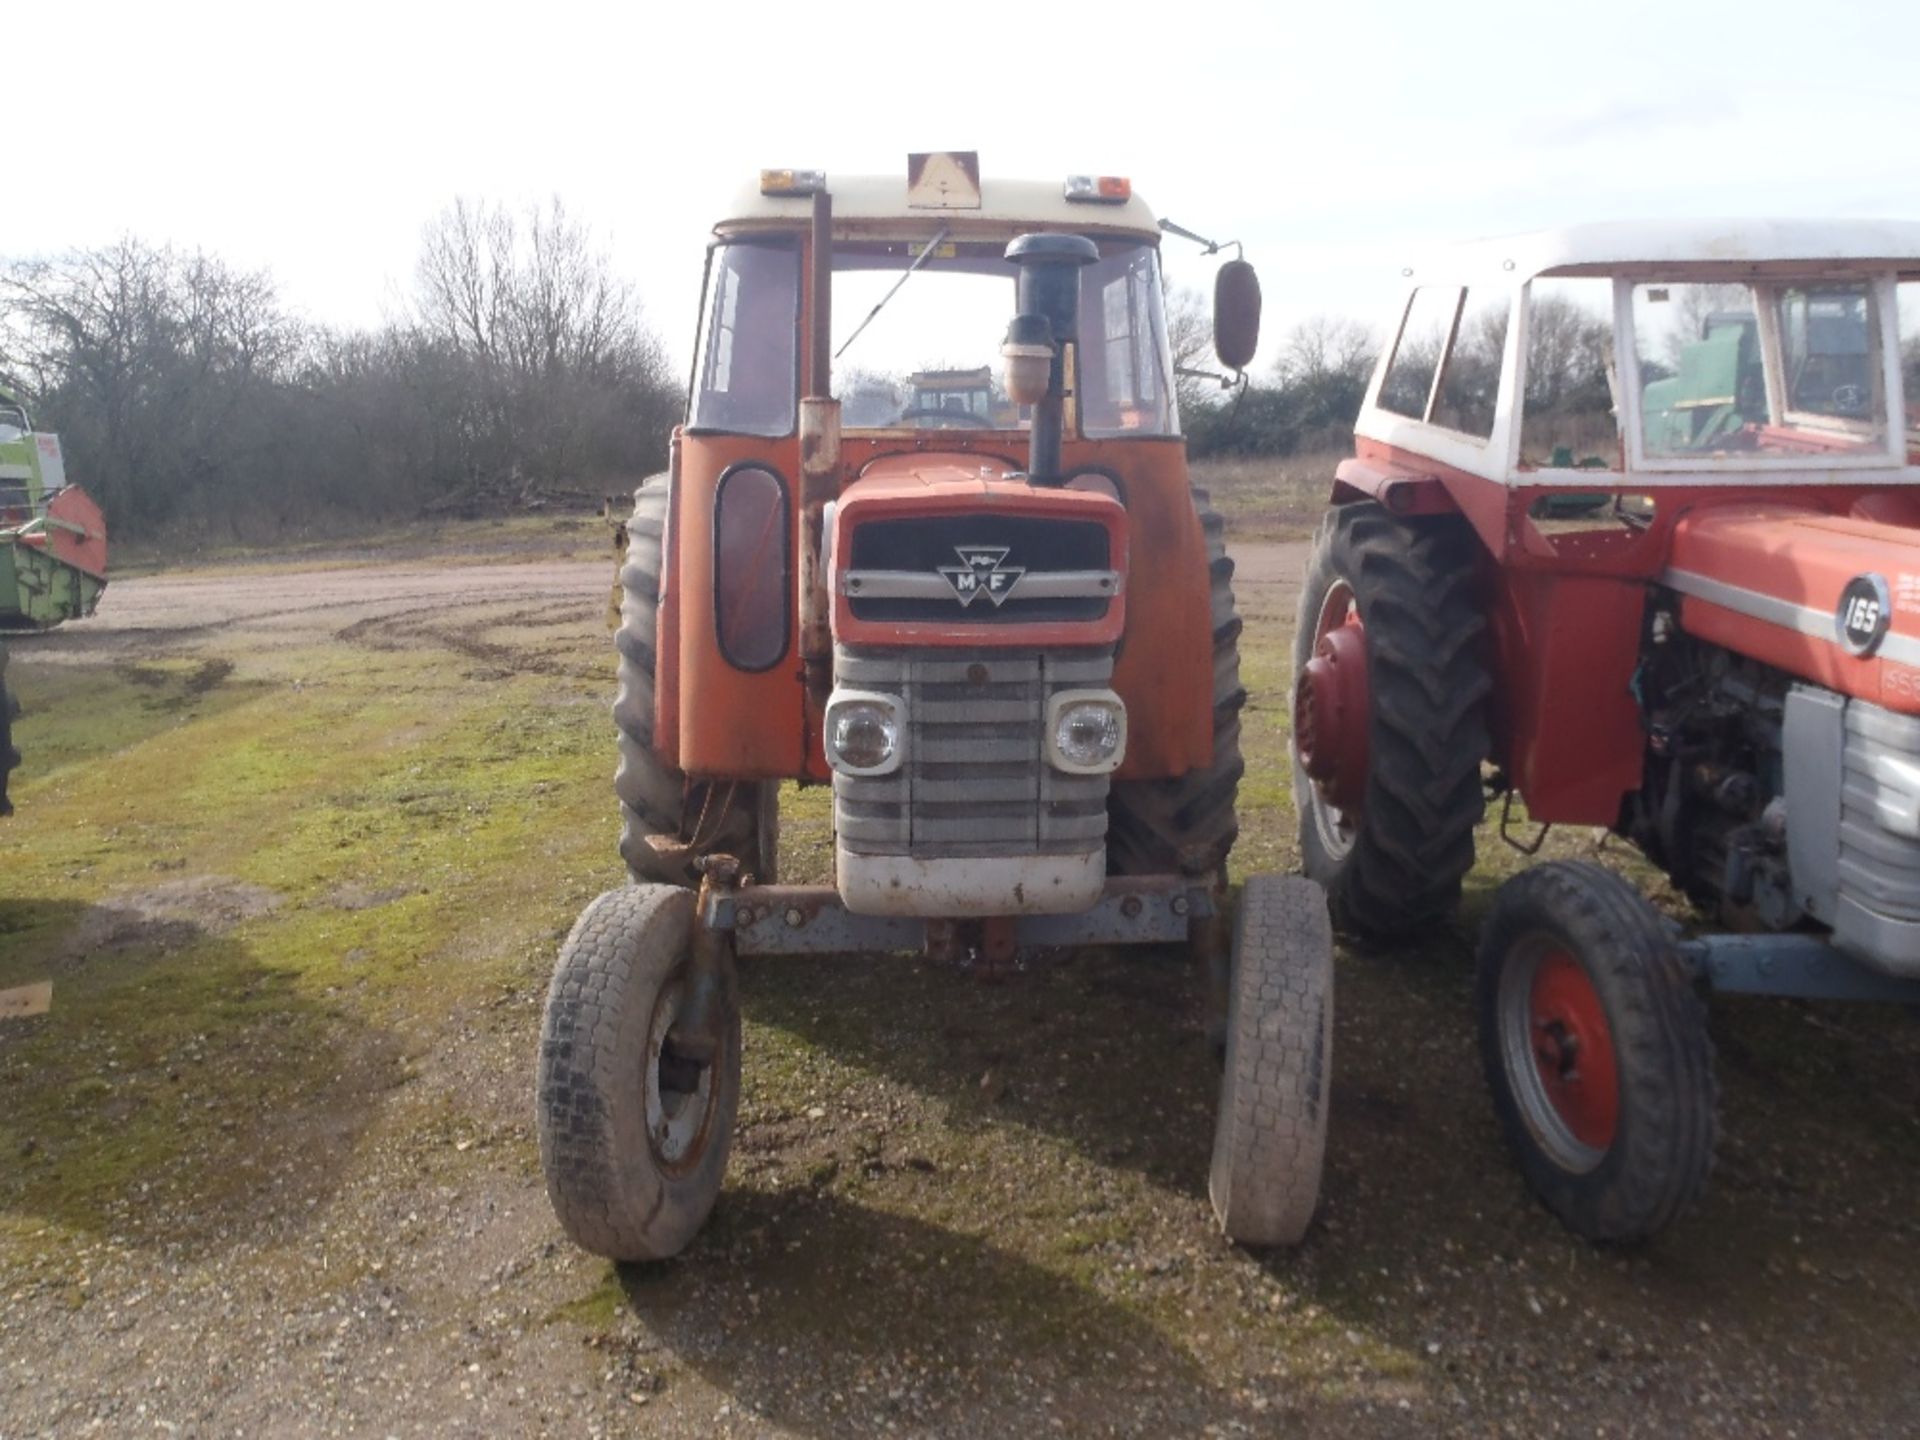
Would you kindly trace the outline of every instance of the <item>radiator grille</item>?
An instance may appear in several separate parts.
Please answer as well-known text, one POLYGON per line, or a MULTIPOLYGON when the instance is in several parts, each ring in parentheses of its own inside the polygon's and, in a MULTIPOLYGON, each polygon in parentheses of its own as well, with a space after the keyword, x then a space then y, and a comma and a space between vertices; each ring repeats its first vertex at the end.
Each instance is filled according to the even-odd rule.
POLYGON ((852 617, 867 622, 1005 625, 1098 621, 1108 614, 1122 583, 1105 526, 1094 522, 990 513, 872 520, 854 529, 842 579, 852 617), (989 579, 1006 587, 1004 595, 983 588, 989 579), (978 600, 970 601, 965 588, 981 584, 978 600))
POLYGON ((1058 691, 1110 686, 1111 651, 1014 652, 964 649, 865 651, 836 648, 836 685, 900 695, 908 714, 907 762, 898 773, 881 778, 834 777, 835 819, 839 842, 855 853, 932 858, 996 855, 1088 853, 1103 846, 1106 828, 1107 776, 1065 776, 1045 761, 1043 729, 1047 698, 1058 691))
POLYGON ((1878 817, 1882 803, 1899 803, 1905 790, 1876 772, 1876 761, 1888 760, 1920 770, 1920 718, 1903 715, 1855 699, 1846 706, 1843 758, 1838 879, 1841 892, 1877 914, 1902 921, 1920 921, 1920 840, 1887 831, 1878 817))

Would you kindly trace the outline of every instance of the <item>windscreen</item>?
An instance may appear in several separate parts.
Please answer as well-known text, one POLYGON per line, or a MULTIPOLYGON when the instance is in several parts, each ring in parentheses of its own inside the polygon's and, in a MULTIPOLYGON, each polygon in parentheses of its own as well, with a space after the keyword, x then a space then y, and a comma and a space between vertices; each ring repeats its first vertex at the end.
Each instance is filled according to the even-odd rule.
MULTIPOLYGON (((1030 424, 1030 413, 1006 396, 999 351, 1016 304, 1016 267, 1004 260, 1005 241, 953 241, 932 225, 926 235, 903 241, 838 242, 835 246, 832 309, 833 384, 847 429, 928 429, 1021 430, 1030 424)), ((1072 380, 1082 433, 1091 437, 1178 434, 1157 256, 1151 245, 1103 239, 1100 260, 1081 271, 1080 332, 1072 380)))
POLYGON ((1633 286, 1632 307, 1645 452, 1649 458, 1725 460, 1729 463, 1888 453, 1888 398, 1885 381, 1885 346, 1873 282, 1863 278, 1799 283, 1644 283, 1633 286))

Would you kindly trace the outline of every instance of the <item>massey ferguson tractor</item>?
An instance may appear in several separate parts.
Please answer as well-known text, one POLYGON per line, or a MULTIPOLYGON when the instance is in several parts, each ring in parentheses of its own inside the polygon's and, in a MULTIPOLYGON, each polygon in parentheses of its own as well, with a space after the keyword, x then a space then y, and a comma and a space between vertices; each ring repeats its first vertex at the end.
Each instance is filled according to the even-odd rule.
POLYGON ((1629 840, 1690 896, 1712 932, 1687 939, 1623 878, 1590 863, 1544 862, 1500 886, 1481 937, 1476 1002, 1484 1063, 1504 1131, 1537 1195, 1576 1233, 1602 1241, 1643 1237, 1670 1223, 1700 1192, 1712 1158, 1715 1094, 1703 991, 1920 1001, 1920 224, 1788 222, 1594 226, 1476 245, 1411 276, 1306 571, 1296 646, 1295 780, 1306 872, 1326 885, 1337 925, 1385 941, 1441 923, 1457 903, 1487 799, 1499 800, 1501 834, 1532 854, 1548 824, 1604 827, 1629 840))
MULTIPOLYGON (((640 486, 628 526, 616 704, 627 885, 593 901, 563 945, 547 1002, 538 1068, 538 1134, 549 1195, 565 1230, 584 1249, 623 1260, 673 1256, 698 1232, 720 1190, 742 1077, 736 955, 923 952, 993 971, 1024 950, 1139 944, 1188 945, 1216 970, 1225 1065, 1209 1188, 1226 1233, 1254 1245, 1297 1242, 1313 1214, 1322 1169, 1331 1029, 1331 932, 1321 889, 1302 878, 1248 877, 1228 946, 1220 943, 1239 774, 1238 629, 1220 518, 1190 486, 1174 398, 1155 218, 1121 177, 1070 177, 1063 186, 984 178, 972 153, 913 156, 905 177, 828 179, 817 171, 768 171, 713 230, 689 408, 664 472, 640 486), (784 781, 832 786, 834 884, 777 884, 778 795, 784 781), (912 377, 999 362, 1008 406, 917 406, 912 377), (859 425, 844 424, 834 382, 839 365, 862 396, 859 425)), ((1245 262, 1230 261, 1216 284, 1216 340, 1223 364, 1239 370, 1253 354, 1259 291, 1245 262)))
MULTIPOLYGON (((0 630, 43 630, 68 619, 91 614, 106 583, 106 535, 102 513, 82 489, 66 482, 61 448, 56 435, 34 431, 25 409, 11 392, 0 386, 0 630)), ((12 813, 6 782, 20 758, 12 742, 12 724, 19 706, 5 679, 8 659, 7 645, 0 641, 0 817, 12 813)))

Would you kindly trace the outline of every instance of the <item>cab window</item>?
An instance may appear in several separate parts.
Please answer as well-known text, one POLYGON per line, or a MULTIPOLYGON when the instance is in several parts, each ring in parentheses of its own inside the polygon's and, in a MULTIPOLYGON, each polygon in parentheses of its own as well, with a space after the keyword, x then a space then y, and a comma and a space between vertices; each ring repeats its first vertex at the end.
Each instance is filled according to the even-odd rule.
POLYGON ((769 437, 788 436, 796 425, 800 282, 799 253, 791 244, 736 242, 715 247, 709 262, 705 314, 697 353, 688 428, 769 437))
POLYGON ((1177 435, 1179 431, 1157 253, 1150 245, 1108 243, 1100 260, 1083 271, 1080 311, 1079 395, 1082 433, 1093 438, 1141 435, 1177 435))
POLYGON ((1920 444, 1920 276, 1902 278, 1897 286, 1901 372, 1903 377, 1906 424, 1910 445, 1920 444))
POLYGON ((1378 397, 1378 407, 1415 420, 1425 420, 1433 383, 1464 295, 1460 288, 1423 286, 1414 292, 1378 397))
POLYGON ((1613 324, 1613 281, 1605 277, 1541 277, 1529 282, 1526 295, 1527 319, 1522 395, 1520 462, 1523 469, 1579 469, 1609 471, 1621 469, 1623 450, 1614 389, 1613 324))

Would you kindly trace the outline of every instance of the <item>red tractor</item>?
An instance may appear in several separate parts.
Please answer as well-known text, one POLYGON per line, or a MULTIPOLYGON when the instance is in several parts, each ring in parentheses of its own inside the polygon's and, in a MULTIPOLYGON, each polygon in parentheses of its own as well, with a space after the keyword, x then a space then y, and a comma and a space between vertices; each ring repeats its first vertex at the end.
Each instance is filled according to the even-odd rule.
MULTIPOLYGON (((714 229, 688 416, 674 437, 668 471, 639 487, 626 535, 617 704, 624 857, 634 883, 597 898, 563 945, 546 1008, 538 1073, 538 1133, 549 1194, 564 1228, 582 1247, 617 1259, 666 1258, 696 1234, 721 1189, 742 1072, 736 954, 927 952, 996 968, 1026 946, 1189 944, 1223 971, 1224 1078, 1210 1179, 1215 1208, 1229 1235, 1252 1244, 1296 1242, 1311 1220, 1321 1175, 1331 1034, 1331 933, 1321 891, 1301 878, 1248 878, 1230 947, 1219 940, 1240 762, 1237 621, 1220 518, 1189 484, 1166 333, 1156 220, 1123 178, 1071 176, 1063 186, 983 178, 971 153, 915 155, 905 177, 836 179, 808 171, 768 171, 714 229), (776 884, 778 797, 785 781, 832 787, 834 885, 776 884), (1006 406, 919 406, 912 377, 1003 359, 1006 406)), ((1258 328, 1258 291, 1243 261, 1220 269, 1216 341, 1225 365, 1245 366, 1258 328)))
POLYGON ((1630 841, 1688 894, 1715 932, 1687 939, 1616 873, 1583 862, 1540 863, 1499 888, 1481 938, 1476 1002, 1484 1063, 1505 1133, 1536 1193, 1574 1231, 1597 1240, 1642 1237, 1670 1223, 1699 1194, 1712 1158, 1715 1088, 1702 991, 1920 1000, 1920 224, 1755 222, 1592 226, 1471 246, 1411 277, 1307 567, 1296 646, 1295 779, 1306 873, 1325 884, 1339 927, 1389 941, 1444 921, 1457 903, 1487 799, 1522 799, 1531 823, 1605 827, 1630 841))

